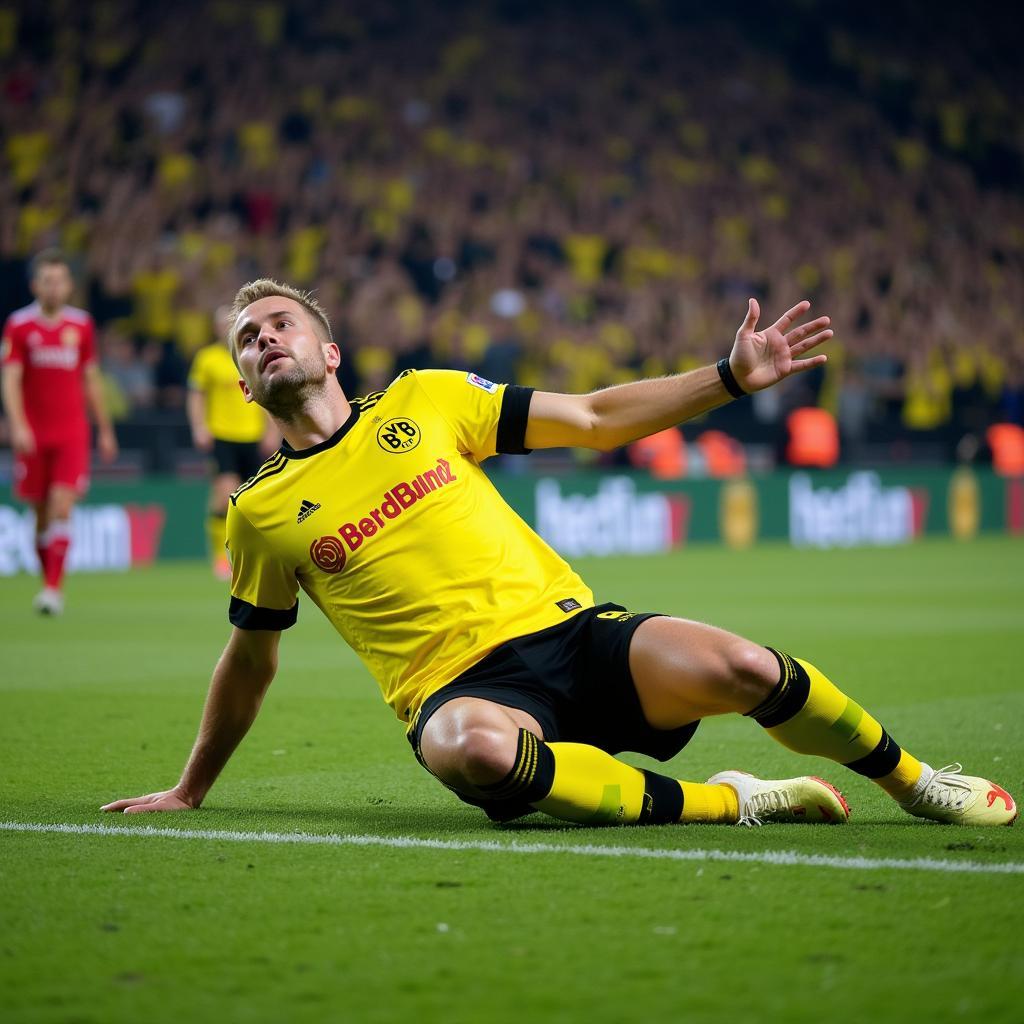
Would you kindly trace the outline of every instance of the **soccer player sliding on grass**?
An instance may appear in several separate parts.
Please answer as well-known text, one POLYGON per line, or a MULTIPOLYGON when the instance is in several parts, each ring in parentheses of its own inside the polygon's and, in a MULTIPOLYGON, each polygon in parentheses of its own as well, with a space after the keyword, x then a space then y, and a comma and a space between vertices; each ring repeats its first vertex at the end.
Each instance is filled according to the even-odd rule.
POLYGON ((570 445, 609 451, 820 364, 826 356, 806 354, 831 336, 826 316, 795 326, 810 306, 801 301, 764 331, 756 331, 760 308, 752 298, 728 360, 679 376, 636 382, 581 396, 545 393, 452 371, 405 372, 383 392, 348 400, 334 375, 341 358, 324 312, 310 295, 264 279, 238 291, 231 342, 245 397, 268 410, 285 439, 280 451, 233 494, 227 524, 232 570, 230 612, 233 631, 214 673, 196 743, 178 784, 170 790, 107 804, 107 811, 167 811, 198 807, 250 725, 275 674, 280 631, 296 622, 298 590, 304 590, 366 664, 406 729, 417 758, 442 783, 501 822, 538 810, 562 820, 591 824, 846 822, 849 807, 832 785, 813 777, 766 781, 738 771, 724 771, 699 784, 627 766, 613 755, 628 749, 666 761, 684 748, 703 717, 731 712, 747 716, 792 751, 829 758, 874 781, 914 816, 973 825, 1010 824, 1017 814, 1013 799, 993 782, 961 774, 959 764, 935 771, 895 743, 878 722, 810 663, 702 623, 599 604, 575 572, 508 507, 479 467, 491 455, 570 445))

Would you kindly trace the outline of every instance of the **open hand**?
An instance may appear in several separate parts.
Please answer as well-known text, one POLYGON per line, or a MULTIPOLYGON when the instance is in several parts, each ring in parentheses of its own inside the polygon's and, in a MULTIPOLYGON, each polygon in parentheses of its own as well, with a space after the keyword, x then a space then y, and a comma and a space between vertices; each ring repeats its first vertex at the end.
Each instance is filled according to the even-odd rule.
POLYGON ((176 788, 167 791, 159 792, 133 798, 120 799, 102 806, 101 810, 106 812, 141 813, 175 811, 194 809, 194 805, 186 800, 176 788))
POLYGON ((810 309, 810 302, 803 300, 790 309, 773 324, 762 331, 755 330, 761 309, 755 298, 750 298, 747 315, 737 334, 729 360, 731 370, 741 388, 749 393, 765 389, 793 374, 800 373, 826 363, 827 357, 824 353, 801 359, 802 355, 832 337, 834 332, 828 328, 830 318, 823 316, 790 330, 792 323, 810 309))

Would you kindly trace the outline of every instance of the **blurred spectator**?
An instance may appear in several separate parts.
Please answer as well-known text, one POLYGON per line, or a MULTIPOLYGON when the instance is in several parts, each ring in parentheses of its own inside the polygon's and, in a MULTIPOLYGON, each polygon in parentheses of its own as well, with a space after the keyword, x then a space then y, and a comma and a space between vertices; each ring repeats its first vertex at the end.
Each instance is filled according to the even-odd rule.
POLYGON ((101 369, 110 394, 110 410, 113 418, 119 420, 127 418, 132 411, 152 405, 155 396, 154 369, 151 361, 137 355, 133 341, 112 327, 107 327, 101 339, 101 369))
MULTIPOLYGON (((842 349, 806 399, 837 417, 852 448, 895 436, 951 439, 1024 417, 1024 338, 1017 321, 1024 299, 1024 148, 1016 117, 1024 72, 1011 46, 1011 14, 945 7, 922 14, 910 0, 892 0, 884 26, 859 9, 783 4, 784 17, 762 20, 754 42, 732 0, 707 11, 654 3, 598 4, 583 17, 572 6, 529 2, 481 9, 465 0, 439 8, 392 0, 365 8, 311 3, 130 5, 133 17, 120 17, 113 6, 13 0, 4 23, 10 54, 0 74, 0 203, 14 214, 0 221, 3 302, 14 309, 24 261, 42 245, 58 242, 80 261, 100 326, 130 317, 139 368, 115 330, 107 360, 131 404, 181 408, 187 361, 211 338, 210 313, 246 279, 269 274, 314 288, 338 325, 347 384, 359 391, 380 389, 402 368, 445 364, 550 389, 589 390, 643 374, 671 373, 712 361, 727 350, 750 293, 775 310, 805 295, 832 317, 842 349)), ((750 442, 773 436, 796 393, 715 410, 707 424, 750 442)))

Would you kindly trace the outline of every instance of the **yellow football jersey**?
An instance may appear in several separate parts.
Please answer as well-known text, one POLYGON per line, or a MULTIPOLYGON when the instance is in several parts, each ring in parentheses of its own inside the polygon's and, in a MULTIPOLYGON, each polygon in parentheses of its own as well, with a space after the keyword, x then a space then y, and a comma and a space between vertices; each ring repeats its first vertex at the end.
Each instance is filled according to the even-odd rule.
POLYGON ((221 343, 214 343, 204 347, 197 352, 190 369, 188 381, 190 387, 202 392, 206 398, 205 416, 207 428, 214 438, 228 442, 249 443, 261 441, 268 423, 264 411, 253 403, 246 403, 239 387, 240 375, 226 346, 221 343))
POLYGON ((285 629, 296 621, 298 588, 304 590, 368 667, 397 716, 411 726, 424 699, 508 640, 551 626, 594 604, 593 595, 578 576, 505 502, 478 465, 497 452, 522 452, 531 389, 490 383, 464 371, 406 371, 384 391, 353 402, 350 418, 329 440, 299 452, 285 446, 233 495, 227 525, 232 571, 230 620, 241 629, 285 629))

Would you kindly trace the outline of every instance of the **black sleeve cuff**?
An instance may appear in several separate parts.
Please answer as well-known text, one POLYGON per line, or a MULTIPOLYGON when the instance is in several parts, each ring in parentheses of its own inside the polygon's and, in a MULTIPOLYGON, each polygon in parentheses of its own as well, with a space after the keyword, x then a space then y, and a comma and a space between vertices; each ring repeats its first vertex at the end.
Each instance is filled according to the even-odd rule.
POLYGON ((279 631, 289 628, 297 622, 298 608, 298 600, 289 610, 278 610, 258 607, 232 595, 229 607, 229 620, 236 627, 248 630, 268 630, 279 631))
POLYGON ((508 385, 504 391, 497 429, 496 451, 500 454, 529 454, 532 450, 525 447, 525 437, 533 388, 516 385, 508 385))

